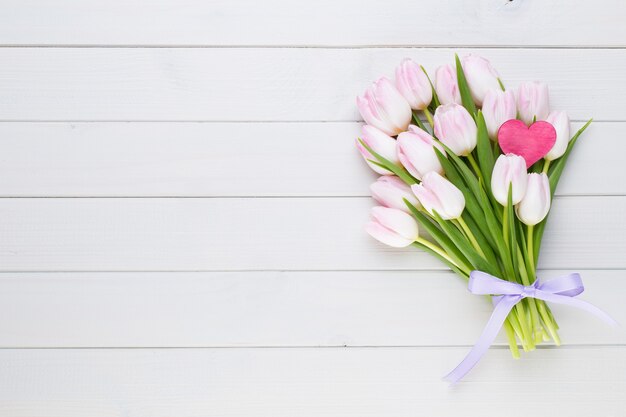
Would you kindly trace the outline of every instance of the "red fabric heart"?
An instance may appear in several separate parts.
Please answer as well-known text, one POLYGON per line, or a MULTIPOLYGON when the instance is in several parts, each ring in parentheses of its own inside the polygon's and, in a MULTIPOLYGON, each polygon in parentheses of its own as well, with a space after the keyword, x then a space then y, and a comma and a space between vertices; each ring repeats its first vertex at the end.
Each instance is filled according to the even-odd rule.
POLYGON ((538 121, 532 124, 528 128, 522 120, 511 119, 502 124, 498 131, 498 140, 500 147, 505 154, 511 153, 521 156, 525 159, 527 168, 545 156, 552 148, 556 141, 556 130, 550 123, 543 121, 538 121))

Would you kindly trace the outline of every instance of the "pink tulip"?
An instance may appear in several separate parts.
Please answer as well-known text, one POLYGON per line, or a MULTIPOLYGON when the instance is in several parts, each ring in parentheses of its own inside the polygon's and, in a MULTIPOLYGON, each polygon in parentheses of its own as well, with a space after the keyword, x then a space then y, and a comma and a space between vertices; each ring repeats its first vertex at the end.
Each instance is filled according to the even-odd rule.
POLYGON ((435 80, 434 84, 436 93, 441 104, 448 104, 453 103, 462 104, 462 102, 458 85, 455 67, 449 64, 438 67, 435 73, 435 80))
POLYGON ((528 175, 528 182, 526 194, 516 207, 516 213, 518 218, 526 225, 533 226, 541 222, 547 215, 550 209, 551 200, 551 191, 548 176, 544 173, 532 173, 528 175))
POLYGON ((552 111, 545 120, 553 125, 557 133, 556 141, 553 147, 544 158, 547 160, 554 160, 560 158, 565 152, 571 138, 570 135, 570 119, 565 111, 552 111))
POLYGON ((430 135, 426 132, 414 126, 409 126, 410 131, 401 133, 398 137, 397 142, 397 146, 398 156, 401 163, 411 175, 418 179, 422 179, 423 176, 429 172, 434 171, 443 174, 443 169, 437 156, 434 149, 435 147, 445 154, 444 148, 430 135))
POLYGON ((412 192, 409 186, 396 176, 382 176, 370 186, 371 193, 373 198, 385 207, 399 209, 410 213, 410 211, 403 199, 405 199, 415 207, 419 207, 419 202, 412 192))
POLYGON ((425 175, 421 183, 410 187, 424 208, 432 215, 436 211, 439 216, 445 220, 455 219, 460 217, 465 207, 465 200, 463 194, 456 186, 436 172, 431 172, 425 175))
POLYGON ((372 219, 366 226, 366 232, 379 241, 387 245, 394 247, 406 247, 413 243, 418 237, 418 226, 414 218, 405 212, 397 209, 377 206, 371 209, 371 215, 372 219))
POLYGON ((462 66, 473 100, 477 106, 482 106, 486 93, 492 90, 501 90, 497 73, 488 60, 477 55, 470 54, 462 59, 462 66))
POLYGON ((526 163, 524 158, 520 156, 511 154, 500 155, 496 161, 493 169, 491 181, 492 194, 497 201, 505 207, 508 203, 508 197, 509 187, 511 187, 512 195, 512 204, 516 204, 520 202, 526 193, 527 185, 527 176, 526 163))
POLYGON ((539 82, 524 82, 518 87, 517 94, 517 109, 521 120, 525 122, 528 126, 532 123, 534 118, 537 120, 545 120, 549 113, 549 96, 548 87, 546 84, 539 82))
POLYGON ((357 106, 364 120, 369 124, 379 129, 388 135, 394 136, 407 129, 412 117, 411 108, 406 100, 391 82, 388 78, 382 77, 366 90, 363 97, 357 97, 357 106))
POLYGON ((477 141, 477 127, 470 113, 462 106, 454 103, 440 106, 436 109, 434 117, 434 132, 436 137, 448 147, 457 155, 467 156, 476 147, 477 141))
POLYGON ((482 110, 489 136, 492 140, 496 140, 498 130, 503 123, 509 120, 516 118, 517 111, 516 107, 515 94, 511 91, 494 90, 488 91, 484 98, 482 110))
POLYGON ((371 160, 376 161, 377 159, 360 143, 359 139, 369 146, 372 150, 391 162, 399 166, 400 164, 397 154, 397 144, 396 140, 374 127, 365 124, 362 128, 361 137, 356 140, 356 146, 363 157, 372 170, 382 175, 392 175, 393 173, 369 161, 371 160))
POLYGON ((432 99, 432 89, 427 76, 422 70, 419 65, 409 59, 405 59, 396 70, 396 86, 398 90, 408 102, 411 108, 415 110, 422 110, 428 107, 432 99))

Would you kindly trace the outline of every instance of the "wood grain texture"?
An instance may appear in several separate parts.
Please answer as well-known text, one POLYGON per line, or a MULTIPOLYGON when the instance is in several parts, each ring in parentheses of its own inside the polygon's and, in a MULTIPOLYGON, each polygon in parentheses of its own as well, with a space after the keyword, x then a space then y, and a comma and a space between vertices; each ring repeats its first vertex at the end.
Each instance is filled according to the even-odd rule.
MULTIPOLYGON (((415 248, 395 249, 377 243, 362 230, 373 202, 368 198, 296 198, 234 199, 230 198, 198 199, 191 198, 177 199, 0 199, 0 230, 4 231, 0 245, 0 269, 6 271, 107 271, 293 270, 447 269, 432 256, 415 248)), ((625 223, 622 214, 626 209, 626 197, 563 197, 555 200, 542 247, 540 267, 552 269, 626 268, 626 259, 618 255, 626 251, 625 223)))
POLYGON ((362 232, 371 205, 367 187, 374 178, 352 146, 360 124, 354 100, 377 76, 390 75, 402 58, 411 57, 433 72, 438 65, 452 62, 453 54, 479 53, 492 61, 510 90, 526 79, 549 83, 552 108, 567 110, 575 121, 596 120, 576 149, 558 192, 540 261, 543 278, 581 270, 587 290, 582 296, 625 323, 626 313, 622 300, 626 267, 626 184, 622 170, 626 59, 626 3, 616 0, 597 3, 581 0, 481 0, 470 2, 320 0, 316 2, 276 0, 97 0, 44 2, 3 0, 0 8, 0 416, 12 417, 389 416, 522 416, 551 414, 608 417, 623 416, 626 408, 626 330, 609 328, 581 311, 554 306, 565 347, 544 347, 514 362, 501 339, 463 383, 451 389, 439 379, 465 355, 491 312, 488 301, 468 294, 464 282, 422 251, 385 248, 362 232))
MULTIPOLYGON (((75 347, 223 347, 266 346, 467 346, 474 343, 491 314, 492 304, 484 298, 468 294, 465 281, 450 272, 439 271, 268 272, 141 273, 0 273, 0 317, 11 317, 0 321, 0 347, 75 347)), ((626 344, 625 327, 611 328, 590 314, 554 304, 553 309, 561 329, 560 334, 565 345, 626 344)), ((621 323, 626 323, 626 314, 621 296, 626 290, 623 271, 590 270, 582 272, 586 292, 580 297, 601 307, 621 323)), ((572 271, 542 271, 539 276, 550 279, 572 271)), ((496 344, 506 345, 503 336, 496 344)))
POLYGON ((603 416, 621 416, 626 406, 626 347, 542 349, 521 360, 512 360, 506 349, 492 349, 462 384, 450 389, 440 378, 466 353, 466 348, 434 348, 221 349, 0 350, 0 412, 7 417, 73 417, 89 415, 94 417, 131 416, 171 417, 222 416, 330 416, 379 417, 383 415, 404 416, 426 415, 435 417, 457 415, 503 416, 503 409, 509 417, 541 415, 548 409, 557 409, 560 414, 574 417, 603 416))
POLYGON ((32 0, 4 0, 0 17, 0 45, 180 45, 215 46, 232 45, 279 46, 342 45, 349 46, 372 45, 409 45, 569 46, 623 46, 626 35, 621 17, 626 13, 623 2, 617 0, 603 1, 602 7, 585 0, 543 2, 539 0, 514 1, 488 0, 469 2, 437 2, 392 0, 382 3, 351 0, 322 0, 314 2, 275 0, 256 1, 252 0, 222 1, 190 0, 125 1, 90 0, 77 3, 67 0, 49 3, 32 0))
POLYGON ((464 55, 470 52, 478 53, 490 59, 509 88, 514 88, 522 81, 537 79, 548 83, 551 90, 551 103, 554 108, 565 110, 576 120, 623 120, 626 106, 626 84, 622 82, 626 66, 626 55, 619 49, 451 49, 415 49, 396 48, 374 49, 321 49, 299 48, 260 49, 246 48, 150 48, 0 48, 0 62, 11 62, 0 67, 0 120, 29 120, 208 121, 359 121, 354 98, 382 74, 390 75, 403 58, 411 56, 432 72, 439 65, 453 61, 454 52, 464 55))
MULTIPOLYGON (((354 140, 360 133, 360 123, 38 123, 6 123, 0 123, 0 196, 39 197, 71 197, 194 196, 198 197, 369 196, 369 185, 377 178, 361 159, 354 147, 354 140)), ((557 190, 557 195, 626 195, 626 183, 623 179, 622 157, 620 152, 606 152, 621 147, 626 123, 598 122, 591 125, 578 143, 557 190)), ((573 129, 578 129, 582 123, 573 123, 573 129)))

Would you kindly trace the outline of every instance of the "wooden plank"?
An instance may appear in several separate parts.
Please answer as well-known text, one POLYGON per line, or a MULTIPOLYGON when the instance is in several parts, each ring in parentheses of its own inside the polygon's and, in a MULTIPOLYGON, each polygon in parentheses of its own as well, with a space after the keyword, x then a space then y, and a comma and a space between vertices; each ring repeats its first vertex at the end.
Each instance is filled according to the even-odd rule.
POLYGON ((245 0, 219 2, 198 0, 117 1, 91 0, 78 3, 67 0, 47 4, 33 0, 5 0, 0 18, 0 42, 4 45, 220 45, 350 45, 405 45, 572 46, 623 46, 626 35, 621 19, 626 12, 623 2, 615 0, 605 1, 600 8, 588 1, 507 1, 485 0, 467 3, 390 0, 383 4, 360 2, 356 0, 322 0, 314 2, 271 0, 260 2, 245 0))
POLYGON ((409 49, 397 48, 375 49, 334 49, 288 48, 284 49, 214 48, 167 49, 163 48, 3 48, 0 52, 0 100, 0 120, 60 120, 71 121, 88 120, 148 121, 161 120, 190 121, 354 121, 359 119, 354 100, 375 79, 384 74, 390 75, 403 58, 412 56, 432 72, 437 65, 452 61, 455 51, 462 55, 472 52, 487 56, 498 69, 506 85, 512 89, 521 81, 539 79, 550 84, 553 107, 566 110, 576 120, 625 120, 622 109, 626 107, 626 85, 622 80, 626 65, 626 55, 619 49, 409 49))
MULTIPOLYGON (((467 292, 465 281, 448 272, 422 271, 352 272, 246 272, 174 273, 0 273, 0 318, 0 347, 36 348, 41 347, 192 347, 267 346, 466 346, 474 343, 491 314, 492 306, 484 297, 473 296, 467 292)), ((561 338, 566 345, 605 344, 626 344, 625 327, 612 328, 587 313, 555 304, 553 308, 561 329, 561 338)), ((583 272, 586 292, 580 297, 603 308, 619 322, 626 323, 626 313, 621 296, 626 289, 623 270, 609 271, 593 270, 583 272)), ((543 271, 540 276, 550 279, 569 271, 543 271)), ((502 337, 497 344, 507 345, 502 337)))
POLYGON ((399 417, 420 415, 437 416, 465 415, 502 416, 504 409, 510 417, 540 415, 547 410, 558 410, 559 414, 576 417, 621 415, 626 406, 626 347, 599 347, 537 350, 522 360, 513 360, 505 349, 493 349, 462 383, 452 388, 440 379, 466 353, 466 348, 437 348, 213 349, 0 350, 0 412, 6 417, 39 416, 43 417, 106 416, 234 416, 358 416, 375 417, 392 414, 399 417))
MULTIPOLYGON (((4 271, 106 271, 291 270, 440 269, 444 266, 429 255, 413 248, 397 249, 386 247, 367 236, 363 229, 372 203, 369 198, 358 198, 174 199, 125 198, 121 199, 23 199, 0 199, 0 268, 4 271)), ((626 209, 626 197, 564 197, 556 200, 544 241, 540 266, 551 269, 625 268, 626 235, 623 214, 626 209)))
MULTIPOLYGON (((360 133, 360 123, 173 123, 5 123, 0 124, 0 196, 39 197, 133 196, 152 197, 176 196, 219 197, 267 196, 369 196, 369 185, 376 177, 363 162, 354 147, 354 140, 360 133)), ((626 123, 600 122, 591 125, 579 142, 557 191, 558 195, 626 195, 626 182, 622 181, 621 152, 607 152, 606 149, 619 149, 626 123)), ((582 123, 574 123, 572 128, 577 129, 582 123)))

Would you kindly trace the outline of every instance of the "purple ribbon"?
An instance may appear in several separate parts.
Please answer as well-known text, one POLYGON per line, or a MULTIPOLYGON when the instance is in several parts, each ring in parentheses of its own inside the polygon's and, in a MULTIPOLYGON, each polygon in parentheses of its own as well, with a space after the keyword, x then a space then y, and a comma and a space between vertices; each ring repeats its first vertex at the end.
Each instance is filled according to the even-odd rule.
POLYGON ((476 365, 492 344, 512 308, 524 298, 530 297, 549 302, 564 304, 580 308, 597 316, 612 325, 617 324, 612 318, 598 308, 587 302, 574 298, 585 290, 579 273, 574 273, 540 283, 538 279, 530 286, 524 286, 520 284, 503 280, 481 271, 474 270, 470 274, 468 288, 471 293, 481 295, 492 295, 495 306, 494 310, 487 324, 478 340, 467 355, 456 368, 443 378, 454 384, 459 381, 476 365))

